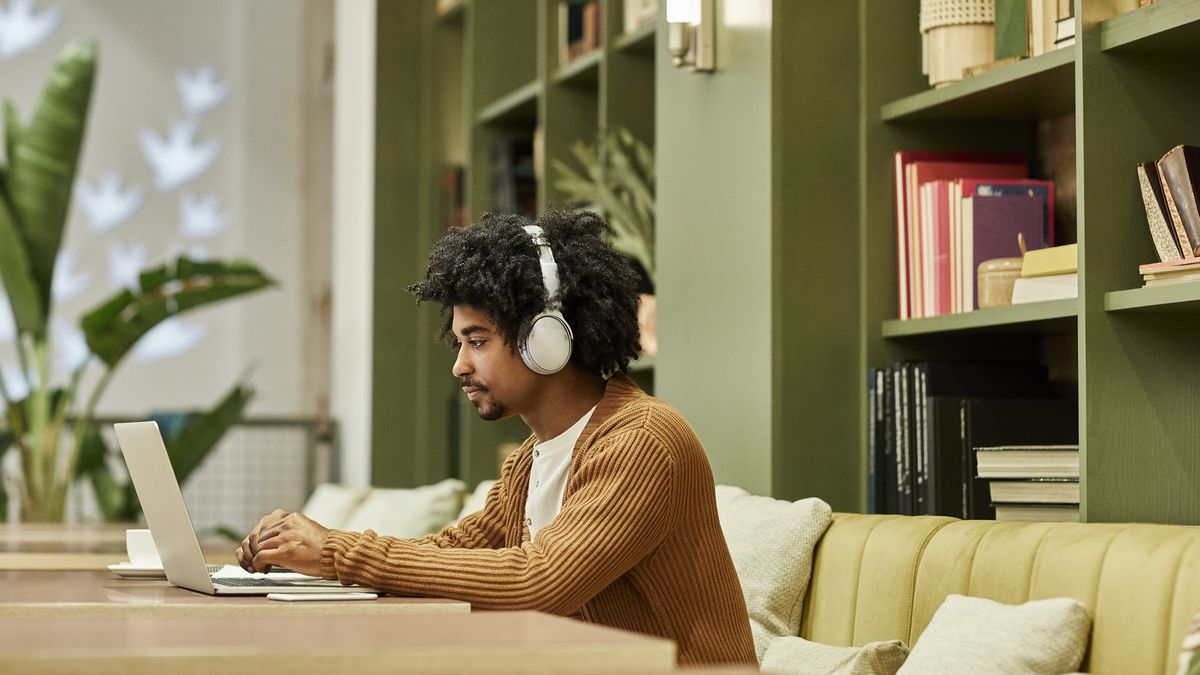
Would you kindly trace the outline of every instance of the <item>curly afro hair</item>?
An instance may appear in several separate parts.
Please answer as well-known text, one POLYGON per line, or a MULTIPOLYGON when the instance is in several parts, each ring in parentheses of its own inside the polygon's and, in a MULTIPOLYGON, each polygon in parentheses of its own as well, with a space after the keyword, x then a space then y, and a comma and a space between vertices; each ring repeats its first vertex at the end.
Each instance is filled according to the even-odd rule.
MULTIPOLYGON (((535 224, 523 216, 485 214, 476 225, 447 233, 433 246, 425 280, 407 288, 420 302, 431 301, 441 304, 444 322, 440 338, 453 345, 452 316, 454 305, 466 305, 482 311, 495 323, 502 338, 514 352, 528 329, 528 322, 545 308, 548 299, 541 274, 538 250, 523 227, 535 224)), ((638 276, 629 260, 619 254, 601 237, 610 227, 592 212, 550 210, 535 223, 543 229, 558 266, 562 312, 573 332, 572 364, 586 371, 606 375, 625 370, 639 352, 638 276)))

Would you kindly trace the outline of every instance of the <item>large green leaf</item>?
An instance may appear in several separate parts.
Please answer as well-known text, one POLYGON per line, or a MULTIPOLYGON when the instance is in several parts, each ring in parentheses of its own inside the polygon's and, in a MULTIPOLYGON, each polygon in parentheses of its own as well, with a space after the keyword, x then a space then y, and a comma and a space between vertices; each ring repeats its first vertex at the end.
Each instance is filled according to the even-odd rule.
POLYGON ((136 520, 140 509, 140 504, 131 483, 118 483, 109 469, 106 458, 110 451, 97 425, 89 423, 85 429, 76 466, 76 478, 87 477, 91 483, 100 509, 107 522, 130 522, 136 520))
POLYGON ((204 414, 187 416, 167 437, 167 450, 178 482, 183 485, 191 474, 197 469, 228 430, 241 420, 245 408, 254 395, 253 389, 243 384, 238 384, 212 409, 204 414))
MULTIPOLYGON (((97 50, 94 42, 79 42, 69 45, 60 55, 29 125, 16 131, 14 140, 5 140, 11 144, 8 164, 7 188, 16 220, 25 241, 33 277, 37 285, 43 312, 49 307, 54 265, 58 255, 85 130, 96 65, 97 50)), ((12 137, 12 122, 6 124, 6 136, 12 137)))
POLYGON ((4 198, 0 194, 0 278, 9 298, 15 323, 19 333, 32 333, 37 340, 45 336, 47 317, 40 290, 35 279, 27 248, 13 214, 4 198))
POLYGON ((139 278, 140 291, 123 290, 83 317, 81 324, 91 351, 110 368, 114 368, 140 338, 164 320, 187 310, 273 286, 275 282, 251 263, 243 261, 211 261, 197 262, 181 256, 175 262, 143 272, 139 278))

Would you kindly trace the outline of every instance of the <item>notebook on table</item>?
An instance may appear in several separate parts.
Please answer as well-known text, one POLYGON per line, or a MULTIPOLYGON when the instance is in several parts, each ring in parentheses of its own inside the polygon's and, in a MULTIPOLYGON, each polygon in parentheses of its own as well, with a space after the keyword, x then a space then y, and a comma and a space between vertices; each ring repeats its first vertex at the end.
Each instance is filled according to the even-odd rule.
POLYGON ((298 593, 328 593, 335 590, 373 590, 360 586, 346 586, 334 580, 328 580, 292 573, 250 574, 231 576, 211 572, 206 563, 157 423, 151 421, 114 424, 116 436, 169 582, 176 586, 211 595, 264 595, 277 592, 298 593))

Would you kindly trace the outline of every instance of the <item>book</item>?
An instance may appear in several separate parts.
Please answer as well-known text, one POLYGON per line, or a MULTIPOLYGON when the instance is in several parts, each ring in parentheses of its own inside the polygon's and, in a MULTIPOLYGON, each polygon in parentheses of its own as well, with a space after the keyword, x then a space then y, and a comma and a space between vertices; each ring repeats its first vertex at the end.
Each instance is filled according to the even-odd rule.
POLYGON ((1052 246, 1055 242, 1054 213, 1054 182, 1046 180, 1016 179, 1005 180, 993 179, 963 179, 961 196, 1036 196, 1043 204, 1043 214, 1044 240, 1047 246, 1052 246))
POLYGON ((1200 177, 1200 149, 1194 146, 1178 145, 1170 150, 1158 161, 1157 166, 1169 212, 1180 244, 1181 252, 1185 258, 1194 258, 1200 255, 1200 216, 1192 176, 1200 177))
POLYGON ((964 197, 961 227, 962 262, 960 267, 963 311, 978 309, 978 300, 975 287, 976 270, 981 262, 995 258, 1020 257, 1021 253, 1018 243, 1018 234, 1022 234, 1028 247, 1032 249, 1047 247, 1043 222, 1043 204, 1037 197, 1004 195, 964 197))
POLYGON ((1029 56, 1028 21, 1027 0, 995 0, 995 60, 1000 61, 1011 58, 1022 58, 1029 56))
POLYGON ((1017 480, 989 479, 990 498, 993 503, 1079 504, 1080 496, 1078 477, 1072 478, 1036 478, 1017 480))
POLYGON ((1012 304, 1017 305, 1050 300, 1078 298, 1078 272, 1032 277, 1018 277, 1013 284, 1012 304))
POLYGON ((1011 445, 1013 446, 979 447, 975 448, 978 478, 1078 478, 1080 469, 1080 457, 1078 445, 1011 445))
POLYGON ((1055 43, 1056 47, 1066 40, 1073 40, 1075 37, 1075 24, 1074 17, 1061 18, 1056 22, 1055 43))
POLYGON ((995 518, 987 480, 978 477, 976 448, 1015 445, 1078 445, 1078 403, 1074 400, 1051 398, 971 398, 961 401, 960 420, 960 488, 962 518, 989 519, 995 518))
POLYGON ((1080 522, 1080 510, 1078 505, 1011 504, 999 504, 994 504, 995 516, 996 521, 1062 522, 1080 522))
POLYGON ((922 183, 940 179, 949 180, 960 178, 1027 178, 1027 159, 1021 155, 901 150, 893 154, 896 209, 896 244, 898 287, 898 317, 904 319, 926 316, 919 302, 921 263, 919 259, 919 240, 916 235, 919 226, 918 187, 922 183))
POLYGON ((624 0, 623 9, 623 27, 625 33, 632 33, 643 26, 653 22, 657 19, 658 11, 658 0, 624 0))
POLYGON ((1064 274, 1078 271, 1078 244, 1068 244, 1027 251, 1023 258, 1021 274, 1022 277, 1033 277, 1064 274))
POLYGON ((1182 258, 1178 241, 1174 233, 1173 223, 1167 223, 1170 216, 1155 162, 1146 162, 1138 165, 1136 169, 1143 203, 1151 236, 1157 253, 1161 261, 1178 260, 1182 258))
MULTIPOLYGON (((883 456, 890 456, 895 468, 890 489, 896 493, 896 512, 904 514, 940 513, 951 508, 938 505, 939 497, 935 485, 945 460, 937 453, 938 441, 949 425, 956 440, 960 434, 957 407, 953 413, 936 410, 939 400, 949 398, 957 402, 968 396, 994 396, 998 397, 1049 396, 1051 392, 1046 368, 1038 364, 1003 362, 923 361, 892 364, 897 375, 894 417, 897 421, 892 439, 894 443, 883 456)), ((951 462, 957 467, 962 458, 959 444, 954 441, 952 454, 951 462)), ((960 471, 951 468, 953 484, 961 483, 960 471)), ((951 495, 953 513, 957 513, 961 499, 951 495)))

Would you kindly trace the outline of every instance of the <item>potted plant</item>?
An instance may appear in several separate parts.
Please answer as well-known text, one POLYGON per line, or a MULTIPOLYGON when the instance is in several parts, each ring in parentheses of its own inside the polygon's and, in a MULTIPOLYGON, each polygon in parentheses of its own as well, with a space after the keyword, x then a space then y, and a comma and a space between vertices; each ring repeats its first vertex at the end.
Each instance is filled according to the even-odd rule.
MULTIPOLYGON (((51 285, 66 222, 95 77, 97 52, 94 42, 70 44, 59 57, 31 120, 23 126, 12 103, 4 105, 4 143, 6 164, 0 164, 0 279, 9 298, 17 334, 16 348, 22 375, 31 384, 29 393, 23 400, 10 400, 9 390, 0 373, 0 397, 5 407, 4 424, 0 429, 0 455, 14 444, 19 451, 22 477, 18 486, 23 520, 46 522, 62 521, 69 486, 82 474, 91 475, 103 509, 111 515, 129 515, 128 487, 106 477, 103 444, 92 422, 97 403, 118 366, 139 339, 161 322, 185 311, 270 287, 275 283, 252 263, 241 261, 195 261, 185 257, 140 273, 138 288, 122 290, 83 317, 82 326, 91 355, 73 370, 68 383, 56 387, 50 382, 51 285), (83 372, 95 361, 104 372, 81 406, 78 395, 83 372)), ((239 384, 211 413, 192 419, 172 436, 175 455, 189 452, 188 469, 195 467, 197 451, 206 451, 240 414, 251 392, 239 384)))
POLYGON ((595 210, 613 229, 609 240, 615 249, 635 262, 643 278, 639 314, 643 354, 654 354, 656 350, 654 281, 655 277, 655 181, 653 152, 626 129, 622 128, 613 131, 599 133, 595 142, 577 141, 571 147, 571 153, 584 170, 581 174, 562 161, 554 158, 552 165, 559 174, 554 187, 566 194, 571 202, 595 210))

